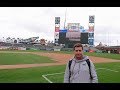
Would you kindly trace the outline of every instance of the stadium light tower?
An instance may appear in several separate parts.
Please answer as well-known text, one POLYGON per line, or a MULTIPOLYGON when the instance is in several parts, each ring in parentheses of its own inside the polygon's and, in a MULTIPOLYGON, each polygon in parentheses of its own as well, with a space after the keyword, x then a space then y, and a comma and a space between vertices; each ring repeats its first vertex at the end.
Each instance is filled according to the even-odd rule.
POLYGON ((118 39, 117 41, 117 47, 118 45, 118 39))
POLYGON ((64 27, 65 30, 66 28, 65 29, 66 20, 66 15, 67 9, 66 7, 65 16, 64 27))

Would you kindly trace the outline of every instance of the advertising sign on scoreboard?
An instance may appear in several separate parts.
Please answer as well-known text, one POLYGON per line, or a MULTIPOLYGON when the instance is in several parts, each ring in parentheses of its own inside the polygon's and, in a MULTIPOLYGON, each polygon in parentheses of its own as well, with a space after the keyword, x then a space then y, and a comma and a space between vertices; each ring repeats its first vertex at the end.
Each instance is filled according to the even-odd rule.
POLYGON ((88 40, 89 44, 89 45, 93 45, 94 43, 94 39, 90 39, 88 40))
POLYGON ((90 33, 88 34, 89 38, 94 38, 94 33, 90 33))
POLYGON ((89 32, 94 32, 94 26, 89 26, 89 32))
POLYGON ((80 28, 80 23, 68 23, 68 31, 71 32, 79 32, 80 28))
POLYGON ((59 32, 55 32, 55 38, 58 39, 59 37, 59 32))
POLYGON ((65 30, 59 30, 60 33, 66 33, 67 31, 67 29, 63 29, 65 30))
POLYGON ((58 39, 55 38, 55 43, 58 43, 58 39))
POLYGON ((55 24, 60 24, 60 17, 55 17, 55 24))
POLYGON ((96 16, 92 15, 90 16, 89 17, 89 23, 94 23, 94 19, 95 17, 96 16))
POLYGON ((81 33, 85 33, 88 32, 88 29, 81 29, 80 31, 81 33))
POLYGON ((60 27, 59 29, 59 27, 55 27, 55 32, 59 32, 60 27))

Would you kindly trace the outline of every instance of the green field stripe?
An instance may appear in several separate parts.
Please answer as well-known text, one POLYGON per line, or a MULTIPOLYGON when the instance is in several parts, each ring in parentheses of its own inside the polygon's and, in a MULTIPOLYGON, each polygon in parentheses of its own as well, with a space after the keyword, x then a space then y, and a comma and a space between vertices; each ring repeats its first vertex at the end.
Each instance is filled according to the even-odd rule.
POLYGON ((104 70, 116 72, 120 72, 115 70, 104 68, 98 68, 95 70, 104 70))
POLYGON ((51 63, 55 62, 53 59, 46 56, 42 56, 33 54, 25 53, 0 53, 0 65, 7 65, 22 64, 31 64, 46 63, 51 63))

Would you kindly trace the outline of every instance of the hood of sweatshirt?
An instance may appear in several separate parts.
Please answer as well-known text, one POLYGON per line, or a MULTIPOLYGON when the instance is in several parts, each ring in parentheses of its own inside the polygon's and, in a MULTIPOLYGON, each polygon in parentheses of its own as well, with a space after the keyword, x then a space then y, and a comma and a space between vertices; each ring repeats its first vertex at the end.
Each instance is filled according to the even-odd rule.
POLYGON ((87 57, 89 56, 85 56, 84 54, 83 59, 79 60, 76 60, 75 56, 73 59, 73 61, 75 61, 77 63, 84 61, 90 58, 87 57))

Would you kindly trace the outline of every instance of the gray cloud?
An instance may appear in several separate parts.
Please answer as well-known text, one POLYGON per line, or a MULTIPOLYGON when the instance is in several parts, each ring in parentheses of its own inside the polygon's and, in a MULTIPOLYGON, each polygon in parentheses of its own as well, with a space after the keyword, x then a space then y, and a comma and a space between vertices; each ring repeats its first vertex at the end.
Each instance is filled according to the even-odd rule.
MULTIPOLYGON (((25 38, 34 36, 38 36, 54 40, 54 31, 55 27, 54 20, 55 22, 55 17, 58 16, 62 19, 61 20, 60 28, 63 29, 65 17, 65 13, 66 7, 0 7, 0 13, 1 11, 0 18, 0 38, 10 36, 21 37, 25 38)), ((87 30, 88 28, 88 19, 89 15, 95 15, 95 28, 94 32, 95 38, 95 43, 103 42, 104 43, 109 44, 113 44, 115 45, 118 39, 118 43, 119 45, 120 35, 120 25, 119 27, 120 19, 120 13, 117 12, 120 10, 119 6, 118 8, 111 8, 113 7, 108 8, 102 7, 104 8, 96 7, 95 8, 89 7, 67 7, 67 13, 66 20, 66 24, 69 23, 79 23, 85 27, 87 30)))

